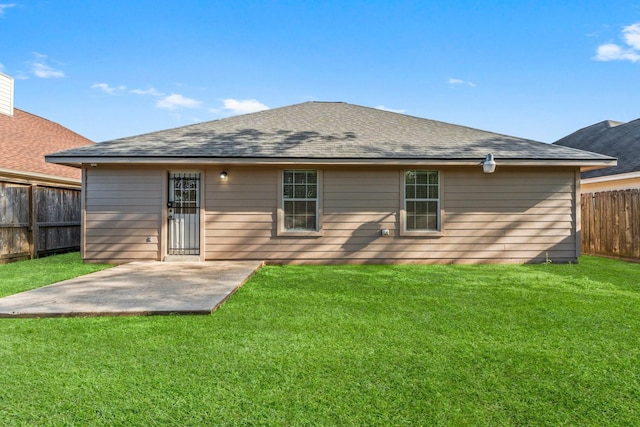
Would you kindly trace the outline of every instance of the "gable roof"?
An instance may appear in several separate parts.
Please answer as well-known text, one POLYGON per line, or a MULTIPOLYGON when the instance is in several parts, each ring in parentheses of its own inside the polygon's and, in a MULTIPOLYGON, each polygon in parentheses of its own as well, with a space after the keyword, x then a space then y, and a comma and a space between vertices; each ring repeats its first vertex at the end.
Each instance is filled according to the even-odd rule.
POLYGON ((79 182, 82 173, 76 168, 45 162, 44 156, 48 153, 71 148, 93 145, 92 141, 56 123, 21 110, 14 108, 12 116, 0 114, 0 174, 14 174, 26 177, 34 176, 46 180, 55 180, 59 178, 79 182))
POLYGON ((293 162, 330 163, 335 162, 368 163, 389 163, 407 161, 428 161, 437 163, 476 164, 484 159, 487 153, 493 153, 497 161, 567 161, 573 164, 590 164, 601 166, 616 161, 606 156, 465 127, 341 102, 309 102, 299 104, 100 143, 93 146, 73 149, 47 156, 48 161, 70 164, 106 162, 165 162, 169 161, 228 162, 293 162))
POLYGON ((570 147, 603 154, 618 158, 618 166, 600 170, 583 172, 582 179, 640 171, 640 119, 635 120, 627 123, 608 121, 603 121, 579 130, 554 142, 555 145, 570 147))

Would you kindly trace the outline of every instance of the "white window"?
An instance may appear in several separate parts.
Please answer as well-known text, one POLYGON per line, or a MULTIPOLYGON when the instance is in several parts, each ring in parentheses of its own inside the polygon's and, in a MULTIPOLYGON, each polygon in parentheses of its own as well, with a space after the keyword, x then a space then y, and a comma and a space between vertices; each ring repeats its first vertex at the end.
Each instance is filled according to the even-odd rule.
POLYGON ((317 232, 319 229, 319 211, 318 170, 284 170, 282 176, 282 231, 289 232, 317 232))
POLYGON ((440 177, 438 171, 426 170, 407 170, 404 174, 404 230, 410 232, 416 231, 433 232, 437 232, 441 229, 440 210, 440 177))

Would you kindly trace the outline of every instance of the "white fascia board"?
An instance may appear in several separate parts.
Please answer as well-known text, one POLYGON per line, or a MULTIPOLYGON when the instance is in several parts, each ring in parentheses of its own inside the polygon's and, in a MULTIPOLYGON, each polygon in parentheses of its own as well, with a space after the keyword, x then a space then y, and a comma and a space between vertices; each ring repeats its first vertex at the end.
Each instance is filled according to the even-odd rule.
POLYGON ((615 181, 620 180, 640 178, 640 171, 632 172, 612 175, 608 175, 597 177, 582 179, 581 182, 583 184, 587 184, 605 182, 615 181))

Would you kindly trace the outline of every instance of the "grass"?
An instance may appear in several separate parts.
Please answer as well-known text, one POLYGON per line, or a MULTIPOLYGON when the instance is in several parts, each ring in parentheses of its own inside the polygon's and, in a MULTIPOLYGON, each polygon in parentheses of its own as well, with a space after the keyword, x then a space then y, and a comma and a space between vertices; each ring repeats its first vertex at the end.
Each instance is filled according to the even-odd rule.
POLYGON ((76 277, 104 269, 109 267, 109 265, 92 264, 83 264, 81 260, 79 252, 73 252, 60 255, 56 255, 27 261, 22 261, 5 264, 0 264, 0 297, 9 295, 43 286, 64 280, 76 277))
POLYGON ((579 265, 467 266, 266 266, 212 316, 25 319, 0 319, 0 425, 124 425, 129 426, 252 425, 637 425, 640 413, 640 264, 583 256, 579 265))

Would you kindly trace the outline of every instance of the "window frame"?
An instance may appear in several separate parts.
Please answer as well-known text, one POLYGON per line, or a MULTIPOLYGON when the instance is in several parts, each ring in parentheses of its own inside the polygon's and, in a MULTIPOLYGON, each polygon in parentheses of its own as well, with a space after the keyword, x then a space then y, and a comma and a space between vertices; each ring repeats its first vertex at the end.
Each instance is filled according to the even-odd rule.
MULTIPOLYGON (((322 228, 322 189, 323 175, 322 170, 311 168, 284 168, 279 170, 278 185, 278 200, 276 234, 277 236, 300 237, 319 237, 323 235, 322 228), (316 217, 316 230, 285 230, 285 208, 284 210, 285 201, 291 201, 292 199, 284 199, 284 189, 285 183, 284 181, 285 173, 289 171, 311 171, 316 172, 316 217)), ((304 200, 314 200, 310 198, 304 198, 304 200)))
MULTIPOLYGON (((400 171, 400 231, 400 236, 438 237, 443 236, 444 209, 443 208, 443 172, 437 169, 411 168, 413 169, 404 169, 400 171), (420 229, 418 230, 411 230, 407 229, 407 212, 406 208, 407 204, 406 185, 406 174, 411 171, 418 172, 437 172, 438 176, 438 181, 437 216, 437 228, 433 230, 420 229)), ((412 198, 409 200, 416 200, 433 201, 433 198, 412 198)))

